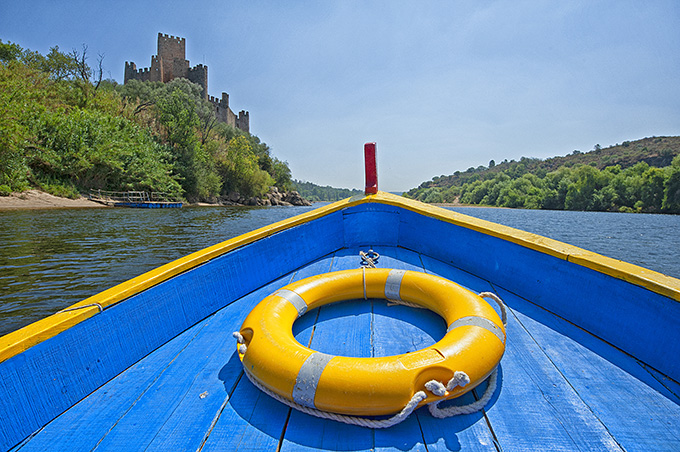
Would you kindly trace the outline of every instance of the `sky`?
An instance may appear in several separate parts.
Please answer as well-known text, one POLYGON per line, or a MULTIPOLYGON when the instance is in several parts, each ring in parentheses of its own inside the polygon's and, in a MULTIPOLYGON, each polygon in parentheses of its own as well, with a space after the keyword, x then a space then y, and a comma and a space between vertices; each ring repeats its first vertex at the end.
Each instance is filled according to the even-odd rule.
POLYGON ((295 179, 344 188, 364 188, 363 143, 378 143, 378 186, 383 191, 405 191, 435 177, 499 161, 525 157, 546 158, 647 137, 680 135, 680 3, 676 0, 478 1, 296 1, 232 0, 98 1, 0 0, 0 39, 45 54, 54 46, 65 52, 87 45, 92 65, 102 53, 104 76, 123 83, 125 61, 134 61, 138 68, 150 67, 159 32, 186 38, 187 57, 191 65, 208 65, 208 94, 218 97, 228 92, 232 111, 250 111, 250 131, 270 146, 272 155, 288 163, 295 179))

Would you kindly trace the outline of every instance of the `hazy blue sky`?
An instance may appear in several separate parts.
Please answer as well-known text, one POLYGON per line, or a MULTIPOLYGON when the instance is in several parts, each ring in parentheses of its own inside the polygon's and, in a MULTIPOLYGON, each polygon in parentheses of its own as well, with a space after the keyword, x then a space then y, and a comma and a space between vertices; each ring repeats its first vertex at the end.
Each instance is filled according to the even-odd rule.
POLYGON ((388 191, 406 190, 438 175, 523 156, 545 158, 651 136, 680 135, 680 1, 535 1, 244 1, 74 1, 0 0, 0 38, 43 53, 56 44, 64 52, 87 45, 93 61, 103 53, 105 74, 122 84, 125 61, 134 61, 139 68, 150 66, 159 32, 185 37, 191 66, 204 62, 209 68, 209 95, 229 93, 232 110, 250 110, 251 131, 269 145, 276 157, 288 161, 295 178, 331 186, 363 188, 363 142, 378 142, 379 188, 388 191))

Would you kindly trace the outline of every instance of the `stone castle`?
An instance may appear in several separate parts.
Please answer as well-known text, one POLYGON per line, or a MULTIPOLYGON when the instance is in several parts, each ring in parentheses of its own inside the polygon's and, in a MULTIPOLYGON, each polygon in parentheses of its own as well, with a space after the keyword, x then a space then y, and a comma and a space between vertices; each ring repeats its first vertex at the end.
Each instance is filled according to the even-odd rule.
POLYGON ((202 96, 212 104, 217 118, 220 121, 249 133, 249 113, 243 109, 237 116, 229 107, 229 95, 223 91, 220 99, 208 95, 208 67, 202 64, 192 67, 186 57, 186 39, 158 33, 157 55, 151 56, 151 67, 138 70, 134 62, 125 62, 124 84, 129 80, 152 81, 158 81, 166 83, 176 78, 186 78, 202 87, 202 96))

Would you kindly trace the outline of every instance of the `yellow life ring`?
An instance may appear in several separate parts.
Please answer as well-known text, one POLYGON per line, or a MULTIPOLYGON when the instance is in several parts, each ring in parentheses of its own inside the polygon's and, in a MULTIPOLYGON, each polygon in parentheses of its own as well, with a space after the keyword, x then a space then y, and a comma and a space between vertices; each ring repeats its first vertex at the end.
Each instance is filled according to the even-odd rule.
POLYGON ((368 268, 322 274, 289 284, 263 299, 249 314, 241 327, 238 353, 246 372, 263 387, 291 402, 318 410, 349 415, 385 415, 399 412, 431 380, 449 382, 457 371, 466 372, 470 384, 449 389, 440 396, 428 391, 426 399, 419 402, 418 406, 460 396, 484 381, 496 368, 505 350, 505 328, 496 311, 481 297, 448 280, 420 272, 389 269, 368 268), (393 356, 370 358, 335 356, 317 352, 300 344, 292 335, 293 322, 307 311, 329 303, 360 298, 381 298, 414 303, 433 311, 445 319, 448 329, 444 337, 431 346, 414 352, 393 356))

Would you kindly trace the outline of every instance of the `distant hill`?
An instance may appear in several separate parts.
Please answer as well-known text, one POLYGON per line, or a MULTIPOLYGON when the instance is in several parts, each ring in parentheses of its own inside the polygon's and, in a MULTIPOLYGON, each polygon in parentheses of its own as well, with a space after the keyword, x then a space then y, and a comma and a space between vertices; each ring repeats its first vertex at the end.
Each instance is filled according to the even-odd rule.
POLYGON ((512 207, 579 210, 626 211, 680 213, 680 137, 652 137, 604 148, 597 145, 589 152, 574 151, 572 154, 544 159, 522 157, 519 161, 490 162, 488 167, 483 166, 436 177, 407 192, 404 196, 427 202, 443 202, 512 207))
POLYGON ((320 186, 310 182, 305 182, 294 179, 292 183, 295 190, 299 192, 303 198, 313 202, 324 201, 328 201, 332 202, 351 197, 359 194, 363 194, 363 190, 340 188, 336 188, 328 186, 320 186))

